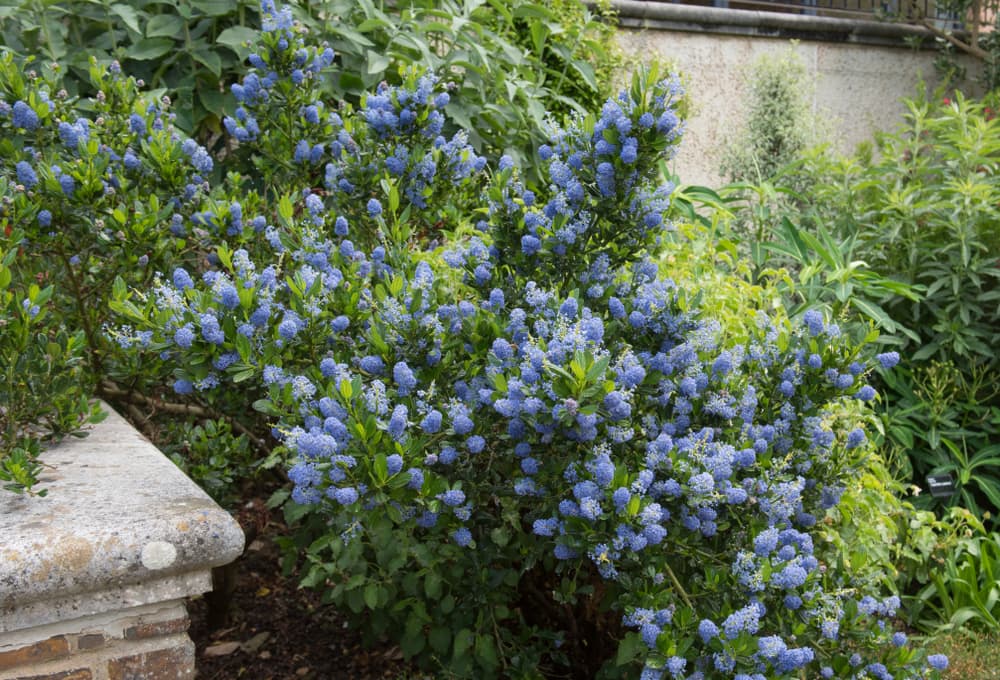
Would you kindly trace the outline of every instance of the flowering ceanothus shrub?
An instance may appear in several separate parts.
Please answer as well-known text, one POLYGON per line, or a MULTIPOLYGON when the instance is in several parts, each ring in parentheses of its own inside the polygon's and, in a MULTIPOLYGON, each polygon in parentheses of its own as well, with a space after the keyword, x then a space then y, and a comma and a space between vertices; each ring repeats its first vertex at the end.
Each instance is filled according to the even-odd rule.
POLYGON ((266 3, 267 31, 236 94, 242 105, 225 124, 242 154, 255 158, 273 201, 212 196, 182 229, 197 227, 218 243, 209 269, 166 271, 149 292, 115 304, 148 338, 148 347, 176 366, 175 392, 239 396, 275 419, 273 431, 287 457, 292 499, 312 529, 307 583, 324 587, 327 600, 356 613, 371 635, 397 635, 405 653, 458 676, 704 678, 933 678, 945 659, 922 660, 890 626, 899 598, 878 596, 825 567, 815 530, 863 462, 865 403, 875 398, 860 351, 814 311, 801 327, 760 311, 749 337, 736 337, 704 314, 657 266, 670 190, 657 182, 656 162, 675 147, 682 127, 672 109, 678 86, 645 73, 595 117, 552 126, 551 143, 541 149, 543 186, 525 187, 507 158, 489 175, 462 137, 440 137, 447 96, 432 76, 412 74, 403 87, 378 89, 356 113, 322 102, 322 77, 333 55, 306 43, 285 11, 266 3))
MULTIPOLYGON (((107 298, 116 279, 141 287, 152 279, 156 269, 176 260, 187 245, 162 225, 181 221, 201 198, 215 161, 195 141, 183 139, 172 126, 168 100, 151 101, 139 94, 137 81, 122 74, 116 63, 109 66, 93 64, 89 76, 99 96, 82 106, 62 88, 57 64, 24 73, 9 53, 0 52, 0 148, 4 223, 7 228, 0 241, 13 243, 11 229, 19 230, 17 267, 23 280, 34 278, 42 285, 57 283, 58 293, 50 299, 56 313, 68 328, 85 333, 87 365, 94 372, 111 371, 109 357, 118 348, 102 330, 108 319, 107 298)), ((128 333, 117 338, 123 345, 149 341, 149 331, 140 334, 128 333)))

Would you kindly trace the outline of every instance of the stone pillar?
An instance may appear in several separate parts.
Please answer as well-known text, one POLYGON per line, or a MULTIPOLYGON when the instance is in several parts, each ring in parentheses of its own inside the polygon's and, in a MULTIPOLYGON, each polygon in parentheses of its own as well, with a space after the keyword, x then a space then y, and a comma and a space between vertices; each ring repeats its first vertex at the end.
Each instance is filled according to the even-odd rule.
POLYGON ((211 590, 211 569, 234 560, 242 551, 244 537, 239 525, 121 417, 111 412, 86 438, 64 442, 43 454, 42 462, 49 466, 39 486, 48 492, 45 497, 16 495, 0 490, 0 680, 156 680, 194 677, 194 646, 187 634, 188 620, 183 598, 211 590))

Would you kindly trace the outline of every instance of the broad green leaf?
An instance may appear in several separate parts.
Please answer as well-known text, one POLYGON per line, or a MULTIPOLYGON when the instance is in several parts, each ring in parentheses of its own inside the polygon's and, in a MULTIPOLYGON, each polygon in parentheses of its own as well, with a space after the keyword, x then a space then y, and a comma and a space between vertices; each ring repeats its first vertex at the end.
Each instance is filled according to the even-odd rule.
POLYGON ((139 61, 152 60, 162 57, 174 49, 175 43, 171 40, 164 38, 147 38, 136 43, 128 49, 128 58, 139 61))
POLYGON ((211 73, 217 77, 221 76, 222 66, 221 58, 218 53, 212 50, 204 49, 206 50, 197 50, 191 53, 192 58, 206 67, 211 73))
POLYGON ((184 20, 178 16, 171 14, 163 14, 152 17, 146 24, 146 38, 168 37, 172 37, 182 31, 185 25, 184 20))
POLYGON ((377 74, 382 73, 388 68, 392 61, 386 56, 372 50, 367 50, 367 74, 377 74))
POLYGON ((128 28, 137 35, 142 35, 142 31, 139 24, 139 16, 135 9, 129 5, 118 3, 112 5, 110 9, 115 14, 119 16, 128 28))
POLYGON ((258 30, 240 26, 231 26, 220 33, 216 39, 216 43, 233 48, 243 48, 245 43, 252 43, 256 41, 259 34, 258 30))

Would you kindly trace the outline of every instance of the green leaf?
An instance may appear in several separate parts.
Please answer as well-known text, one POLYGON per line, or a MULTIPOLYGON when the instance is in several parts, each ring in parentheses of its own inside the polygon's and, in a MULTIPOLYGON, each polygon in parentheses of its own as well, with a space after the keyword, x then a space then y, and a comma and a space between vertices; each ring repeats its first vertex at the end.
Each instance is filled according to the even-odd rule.
POLYGON ((212 50, 206 49, 202 50, 197 50, 191 53, 192 58, 206 67, 211 73, 217 77, 221 76, 222 66, 222 62, 218 53, 212 50))
POLYGON ((152 17, 147 23, 145 33, 147 38, 166 37, 173 37, 181 32, 185 25, 184 19, 172 14, 163 14, 152 17))
POLYGON ((616 666, 622 666, 631 663, 639 654, 644 645, 639 635, 634 632, 627 633, 619 644, 615 662, 616 666))
POLYGON ((372 582, 365 587, 363 595, 365 605, 370 609, 374 610, 378 604, 378 592, 379 588, 377 584, 372 582))
POLYGON ((262 399, 254 401, 253 406, 254 410, 264 414, 277 417, 281 415, 281 412, 270 399, 262 399))
POLYGON ((462 629, 454 636, 453 653, 455 659, 462 657, 467 650, 473 645, 474 639, 473 633, 468 629, 462 629))
POLYGON ((429 599, 436 601, 439 599, 442 591, 442 580, 440 574, 433 570, 430 570, 425 577, 424 585, 426 594, 429 599))
POLYGON ((431 648, 435 650, 438 654, 443 654, 447 652, 452 642, 451 630, 444 626, 432 628, 428 637, 431 648))
POLYGON ((127 27, 136 34, 143 35, 139 25, 139 16, 135 9, 129 5, 119 3, 111 6, 111 11, 120 17, 127 27))
POLYGON ((384 72, 389 66, 391 62, 390 58, 372 50, 367 50, 366 55, 367 63, 366 72, 369 74, 379 74, 384 72))
POLYGON ((499 663, 493 638, 487 635, 481 635, 476 637, 475 652, 475 656, 486 668, 491 669, 496 667, 499 663))
POLYGON ((889 316, 882 307, 875 303, 860 297, 852 297, 850 303, 866 316, 871 319, 891 333, 895 332, 896 326, 895 322, 889 316))
POLYGON ((216 43, 235 49, 244 47, 246 43, 254 43, 257 39, 259 35, 259 30, 241 26, 231 26, 220 33, 216 39, 216 43))
POLYGON ((191 5, 205 14, 211 16, 223 16, 234 12, 238 4, 230 1, 232 0, 190 0, 191 5))
POLYGON ((164 38, 155 38, 151 39, 147 38, 135 43, 128 51, 128 58, 139 61, 152 60, 157 59, 167 54, 173 49, 175 45, 174 41, 164 38))

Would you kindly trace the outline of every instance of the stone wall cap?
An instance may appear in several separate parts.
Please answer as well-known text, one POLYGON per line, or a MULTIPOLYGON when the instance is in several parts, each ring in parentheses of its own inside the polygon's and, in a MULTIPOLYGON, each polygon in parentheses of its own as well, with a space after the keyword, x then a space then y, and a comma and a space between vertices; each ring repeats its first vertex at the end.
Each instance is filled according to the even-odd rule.
POLYGON ((19 608, 49 600, 63 600, 82 593, 122 589, 227 564, 241 554, 245 537, 238 523, 119 415, 104 404, 108 419, 94 427, 86 438, 68 440, 44 452, 40 459, 47 467, 38 486, 48 490, 45 497, 20 495, 0 490, 0 633, 5 629, 4 621, 19 608))
POLYGON ((623 27, 695 31, 711 31, 745 33, 787 33, 794 37, 853 42, 877 42, 903 46, 906 39, 923 39, 928 46, 934 46, 934 34, 925 27, 902 23, 869 19, 831 17, 677 4, 668 0, 612 0, 611 6, 617 12, 623 27))

